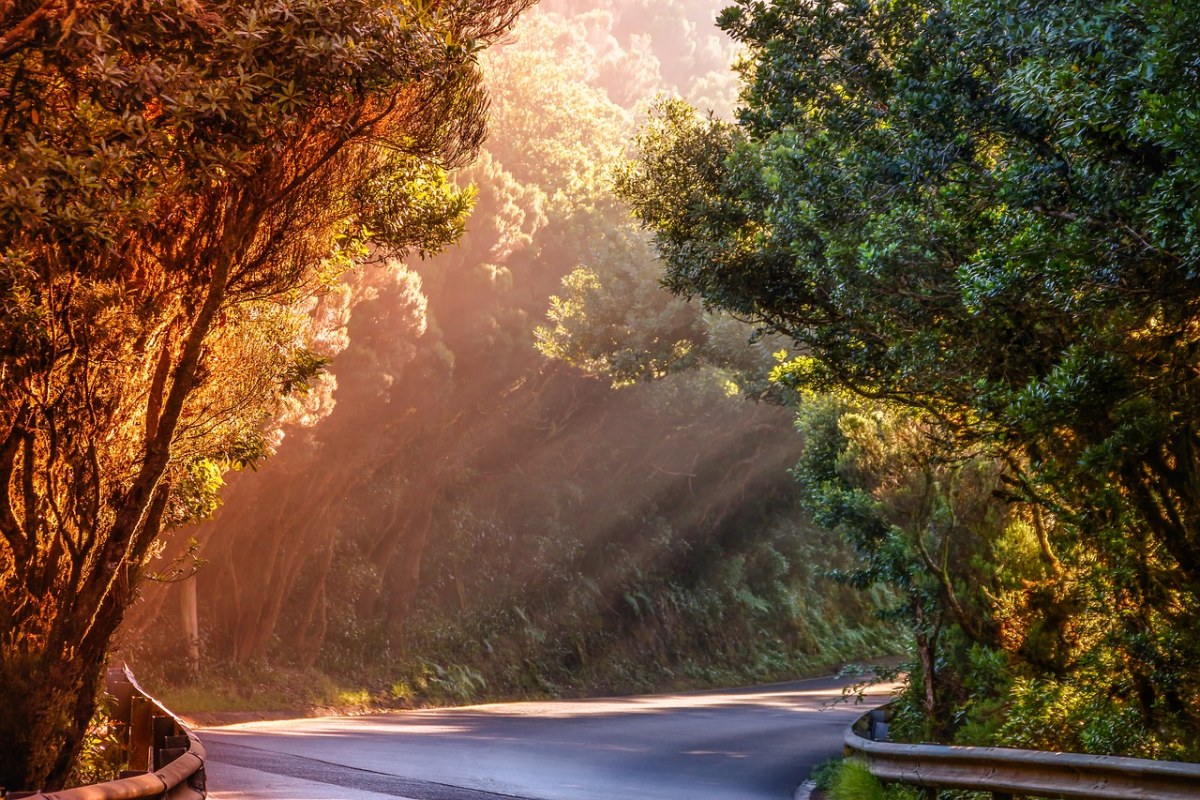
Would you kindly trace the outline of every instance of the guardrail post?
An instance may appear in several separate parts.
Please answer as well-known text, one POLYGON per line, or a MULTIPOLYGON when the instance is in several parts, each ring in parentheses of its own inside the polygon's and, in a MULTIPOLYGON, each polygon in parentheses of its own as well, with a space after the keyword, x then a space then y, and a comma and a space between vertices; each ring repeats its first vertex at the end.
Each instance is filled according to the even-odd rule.
POLYGON ((131 700, 131 707, 128 745, 129 749, 129 771, 146 772, 150 770, 151 754, 153 743, 152 717, 153 713, 153 706, 146 698, 136 694, 131 700))
POLYGON ((132 699, 135 694, 133 686, 126 678, 122 669, 112 668, 108 671, 106 683, 106 693, 111 697, 110 706, 110 719, 128 725, 130 721, 132 699))
POLYGON ((159 770, 174 758, 166 751, 169 746, 168 739, 176 733, 176 721, 171 717, 155 715, 152 719, 152 770, 159 770))
POLYGON ((156 751, 156 770, 172 762, 188 751, 189 747, 189 738, 185 735, 166 735, 156 751))

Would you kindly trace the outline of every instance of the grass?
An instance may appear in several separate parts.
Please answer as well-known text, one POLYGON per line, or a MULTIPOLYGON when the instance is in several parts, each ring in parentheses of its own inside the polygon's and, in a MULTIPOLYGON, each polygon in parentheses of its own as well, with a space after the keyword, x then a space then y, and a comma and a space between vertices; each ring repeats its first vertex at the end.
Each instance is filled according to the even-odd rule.
POLYGON ((885 788, 870 772, 866 765, 854 760, 846 760, 838 767, 832 778, 829 793, 830 800, 886 800, 885 788))
POLYGON ((318 711, 341 712, 359 711, 370 704, 371 692, 361 687, 344 687, 316 669, 303 670, 274 667, 248 667, 236 670, 204 672, 198 681, 186 683, 147 686, 151 693, 173 711, 182 715, 263 712, 306 714, 318 711))
POLYGON ((906 786, 895 784, 886 787, 872 775, 868 768, 863 762, 853 759, 849 759, 841 762, 833 773, 828 794, 829 800, 917 800, 920 796, 916 789, 906 786))
POLYGON ((816 789, 826 792, 830 789, 834 780, 843 761, 842 757, 834 757, 820 763, 813 768, 809 777, 814 783, 816 789))

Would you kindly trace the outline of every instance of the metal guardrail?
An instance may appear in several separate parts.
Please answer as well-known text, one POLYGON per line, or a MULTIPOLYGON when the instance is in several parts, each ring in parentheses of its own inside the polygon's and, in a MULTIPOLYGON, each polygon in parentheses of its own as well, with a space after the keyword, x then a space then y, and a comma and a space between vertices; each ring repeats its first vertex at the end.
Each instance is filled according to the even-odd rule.
POLYGON ((112 699, 111 719, 115 721, 128 754, 129 768, 118 780, 48 793, 8 793, 6 800, 22 797, 32 800, 139 800, 153 798, 164 800, 204 800, 206 793, 204 764, 205 752, 201 742, 173 713, 143 690, 127 667, 109 668, 106 691, 112 699))
POLYGON ((845 734, 845 755, 859 757, 879 780, 924 787, 933 792, 940 788, 991 792, 996 800, 1010 800, 1015 797, 1064 798, 1085 798, 1089 800, 1200 800, 1200 764, 990 747, 973 747, 894 743, 884 740, 891 710, 877 709, 861 717, 845 734))

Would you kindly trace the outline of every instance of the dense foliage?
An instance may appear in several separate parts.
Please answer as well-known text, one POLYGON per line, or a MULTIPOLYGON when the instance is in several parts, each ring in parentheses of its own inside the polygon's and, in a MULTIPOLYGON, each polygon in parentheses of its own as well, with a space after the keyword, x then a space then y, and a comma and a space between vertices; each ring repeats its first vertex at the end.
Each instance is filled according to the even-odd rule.
POLYGON ((0 786, 52 788, 63 781, 91 713, 105 653, 162 532, 208 511, 222 467, 253 461, 266 450, 263 421, 279 413, 280 395, 303 386, 321 365, 316 324, 306 300, 330 286, 349 263, 366 255, 366 236, 383 252, 441 249, 460 226, 465 201, 445 186, 445 170, 463 164, 482 141, 485 103, 475 56, 527 4, 518 0, 394 2, 70 2, 47 0, 0 4, 0 303, 0 680, 0 786))
POLYGON ((1197 8, 1190 3, 1128 2, 744 0, 724 11, 721 25, 749 49, 737 125, 703 118, 670 104, 641 138, 641 158, 623 177, 623 191, 658 238, 669 286, 790 338, 804 355, 778 373, 790 385, 846 390, 879 403, 887 440, 925 463, 925 499, 898 519, 885 509, 892 489, 862 476, 862 415, 831 423, 826 488, 813 501, 849 531, 880 576, 908 589, 917 642, 946 636, 940 657, 922 665, 958 687, 943 701, 914 692, 940 734, 1094 750, 1196 755, 1200 721, 1197 633, 1200 607, 1200 406, 1196 402, 1199 238, 1197 224, 1197 8), (967 475, 992 505, 971 519, 954 499, 967 475), (1022 570, 1009 551, 1023 538, 1036 547, 1022 570), (995 585, 1009 569, 1025 589, 1008 597, 995 585), (916 415, 896 428, 894 404, 916 415))
POLYGON ((787 470, 801 446, 786 410, 742 399, 771 393, 767 376, 775 362, 766 343, 747 348, 749 328, 673 298, 659 288, 652 247, 611 193, 609 168, 625 151, 644 94, 676 87, 703 101, 731 83, 732 46, 712 25, 719 2, 544 3, 524 17, 511 43, 486 54, 492 135, 479 162, 457 177, 476 186, 476 207, 460 246, 434 259, 357 275, 344 285, 359 301, 349 312, 328 413, 312 426, 288 426, 277 456, 256 472, 233 475, 214 520, 194 530, 205 564, 197 575, 206 670, 227 662, 246 672, 261 664, 315 666, 348 683, 366 680, 390 700, 629 690, 796 675, 888 648, 889 629, 871 615, 875 599, 827 581, 826 567, 851 568, 850 555, 830 533, 809 525, 787 470))

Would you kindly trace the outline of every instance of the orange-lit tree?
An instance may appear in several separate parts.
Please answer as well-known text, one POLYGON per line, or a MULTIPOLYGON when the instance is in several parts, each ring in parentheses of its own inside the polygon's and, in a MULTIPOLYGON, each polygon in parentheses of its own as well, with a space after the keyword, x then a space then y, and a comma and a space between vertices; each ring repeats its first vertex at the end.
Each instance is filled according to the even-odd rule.
POLYGON ((48 0, 0 4, 0 450, 0 695, 0 786, 57 786, 63 780, 95 703, 96 685, 111 635, 134 595, 143 565, 165 527, 188 516, 212 485, 210 465, 255 459, 265 449, 257 430, 285 391, 304 382, 321 364, 306 347, 304 301, 362 255, 367 237, 390 250, 434 249, 455 233, 463 204, 444 187, 444 169, 464 163, 482 141, 484 100, 475 61, 479 49, 504 30, 529 0, 382 0, 235 2, 48 0))

